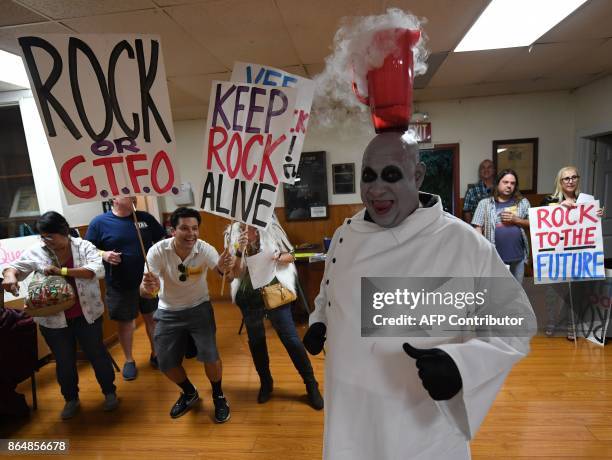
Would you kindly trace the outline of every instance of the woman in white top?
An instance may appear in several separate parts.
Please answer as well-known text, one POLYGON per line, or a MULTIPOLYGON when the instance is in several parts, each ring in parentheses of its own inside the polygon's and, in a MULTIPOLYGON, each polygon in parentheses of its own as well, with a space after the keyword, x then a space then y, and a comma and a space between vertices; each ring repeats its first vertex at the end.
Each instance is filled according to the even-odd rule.
MULTIPOLYGON (((569 310, 569 291, 567 283, 556 283, 548 286, 546 290, 545 298, 547 314, 547 324, 544 329, 546 336, 550 337, 554 335, 556 329, 560 326, 567 327, 567 340, 575 340, 575 327, 574 322, 569 310), (563 300, 559 307, 557 295, 563 300)), ((539 206, 554 206, 561 205, 570 208, 574 208, 579 203, 593 201, 595 197, 580 192, 580 176, 578 170, 575 166, 565 166, 558 171, 555 181, 555 190, 553 194, 544 198, 539 206)), ((603 216, 604 208, 600 208, 596 213, 600 218, 603 216)))
POLYGON ((290 304, 266 311, 260 290, 253 288, 249 271, 242 257, 253 256, 261 252, 270 256, 270 264, 275 264, 274 277, 271 283, 280 282, 295 294, 297 273, 294 264, 293 248, 280 224, 275 217, 266 230, 262 230, 236 222, 230 232, 229 226, 225 233, 235 256, 230 275, 232 281, 231 285, 232 299, 241 310, 247 331, 249 347, 254 364, 259 375, 261 384, 258 396, 258 403, 265 403, 270 399, 273 388, 273 381, 269 366, 269 358, 265 334, 264 317, 268 317, 305 384, 310 405, 317 410, 323 409, 323 403, 309 358, 295 328, 290 304))
POLYGON ((103 342, 102 328, 104 305, 101 298, 98 278, 105 276, 101 256, 93 244, 85 240, 71 237, 69 233, 69 226, 65 218, 57 212, 51 211, 42 215, 36 224, 41 237, 42 244, 27 251, 17 260, 4 269, 2 286, 7 291, 15 293, 18 289, 18 282, 24 280, 31 272, 39 272, 48 275, 65 276, 68 283, 72 285, 76 298, 75 305, 62 312, 48 316, 35 318, 44 337, 55 357, 57 379, 66 402, 61 414, 62 419, 72 418, 77 412, 80 406, 79 399, 78 376, 76 362, 78 342, 94 369, 96 377, 105 396, 104 410, 113 410, 118 406, 112 361, 103 342), (60 267, 54 265, 55 260, 60 263, 60 267))

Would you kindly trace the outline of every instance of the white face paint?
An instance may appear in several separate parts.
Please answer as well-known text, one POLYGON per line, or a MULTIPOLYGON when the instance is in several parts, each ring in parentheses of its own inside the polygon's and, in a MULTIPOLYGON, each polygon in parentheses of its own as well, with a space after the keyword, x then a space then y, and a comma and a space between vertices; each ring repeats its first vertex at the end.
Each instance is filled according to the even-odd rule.
POLYGON ((425 166, 421 163, 417 163, 418 152, 416 146, 408 146, 401 139, 401 133, 384 133, 375 137, 369 144, 364 153, 362 164, 361 185, 361 198, 370 216, 375 223, 383 227, 390 228, 398 225, 418 208, 418 192, 423 180, 425 172, 425 166))

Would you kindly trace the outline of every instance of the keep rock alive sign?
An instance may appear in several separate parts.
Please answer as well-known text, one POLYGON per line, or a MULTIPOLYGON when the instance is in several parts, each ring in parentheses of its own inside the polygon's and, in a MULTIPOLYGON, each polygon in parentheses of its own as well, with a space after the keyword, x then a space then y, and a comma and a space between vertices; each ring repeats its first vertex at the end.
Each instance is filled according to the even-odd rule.
POLYGON ((296 100, 296 89, 290 88, 250 84, 232 81, 228 82, 214 81, 212 87, 205 139, 204 156, 205 177, 200 207, 206 211, 260 228, 265 228, 272 216, 283 172, 283 165, 291 147, 291 129, 295 130, 294 121, 294 112, 296 100))

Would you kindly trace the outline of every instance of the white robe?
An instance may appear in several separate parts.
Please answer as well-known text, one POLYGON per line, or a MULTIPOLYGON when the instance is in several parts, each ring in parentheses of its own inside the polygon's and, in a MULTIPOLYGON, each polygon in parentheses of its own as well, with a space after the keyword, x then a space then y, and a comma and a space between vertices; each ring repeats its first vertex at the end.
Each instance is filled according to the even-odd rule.
MULTIPOLYGON (((425 338, 361 337, 360 290, 361 277, 372 276, 421 277, 455 276, 512 277, 492 245, 465 223, 443 211, 439 199, 435 205, 417 210, 397 227, 386 229, 364 220, 364 210, 349 219, 335 232, 327 258, 325 272, 309 323, 322 322, 327 324, 325 396, 324 460, 393 460, 398 459, 457 460, 470 458, 469 441, 477 431, 512 366, 529 352, 529 338, 425 338), (450 355, 461 373, 463 388, 454 398, 444 402, 435 402, 422 386, 414 360, 406 355, 401 347, 405 341, 419 348, 438 347, 450 355)), ((513 307, 535 324, 535 317, 527 298, 517 282, 513 307)))

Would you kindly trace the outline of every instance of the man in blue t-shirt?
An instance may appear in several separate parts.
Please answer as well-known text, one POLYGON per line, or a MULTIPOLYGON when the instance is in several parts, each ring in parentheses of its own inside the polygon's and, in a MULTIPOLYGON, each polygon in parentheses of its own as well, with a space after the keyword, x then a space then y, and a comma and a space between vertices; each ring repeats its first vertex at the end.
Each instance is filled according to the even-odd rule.
MULTIPOLYGON (((151 347, 150 364, 157 369, 157 359, 153 342, 155 326, 153 314, 157 307, 157 299, 147 299, 140 296, 139 287, 142 280, 144 268, 144 260, 133 218, 135 199, 131 197, 123 197, 111 199, 112 210, 94 218, 88 228, 85 238, 102 250, 105 269, 106 294, 105 298, 111 320, 117 321, 119 340, 125 356, 125 362, 122 373, 124 380, 134 380, 137 375, 137 369, 132 353, 135 320, 139 310, 144 320, 151 347)), ((143 211, 136 211, 137 222, 146 252, 154 243, 166 237, 164 229, 152 215, 143 211)))
POLYGON ((494 244, 500 257, 518 281, 522 283, 524 276, 524 266, 529 256, 529 246, 525 230, 529 228, 528 214, 530 206, 529 201, 521 195, 518 186, 518 177, 516 172, 511 169, 505 169, 497 175, 492 197, 481 200, 476 209, 471 224, 490 241, 494 244))

